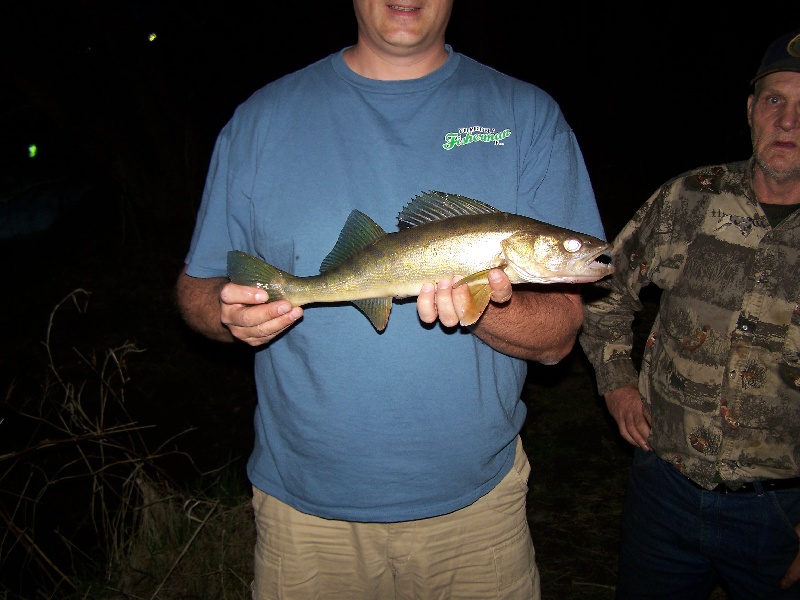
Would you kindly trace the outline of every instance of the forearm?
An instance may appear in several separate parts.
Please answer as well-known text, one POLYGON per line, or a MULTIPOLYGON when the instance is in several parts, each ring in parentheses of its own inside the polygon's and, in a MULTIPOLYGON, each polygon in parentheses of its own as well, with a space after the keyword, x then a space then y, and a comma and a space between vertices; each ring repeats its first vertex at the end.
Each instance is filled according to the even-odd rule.
POLYGON ((491 303, 478 322, 472 329, 473 333, 493 348, 511 356, 544 364, 555 364, 569 354, 573 347, 583 319, 582 303, 578 293, 566 293, 553 286, 548 286, 548 291, 518 290, 514 292, 509 302, 500 305, 491 303))
POLYGON ((211 278, 196 278, 187 275, 185 266, 176 283, 175 289, 177 305, 185 322, 194 330, 207 337, 218 341, 231 342, 235 339, 227 327, 221 323, 220 292, 223 286, 228 283, 228 279, 223 277, 211 278))
MULTIPOLYGON (((633 347, 633 335, 632 324, 635 313, 640 307, 635 297, 621 291, 618 285, 611 289, 610 282, 602 286, 609 289, 608 293, 586 302, 584 316, 584 324, 577 340, 593 367, 599 395, 603 395, 620 388, 637 385, 638 373, 631 358, 633 347)), ((597 291, 604 289, 598 286, 597 291)))

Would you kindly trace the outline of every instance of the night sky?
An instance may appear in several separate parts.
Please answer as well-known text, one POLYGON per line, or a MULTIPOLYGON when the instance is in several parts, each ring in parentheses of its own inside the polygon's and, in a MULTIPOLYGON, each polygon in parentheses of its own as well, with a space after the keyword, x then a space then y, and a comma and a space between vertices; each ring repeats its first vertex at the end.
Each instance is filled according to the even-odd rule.
MULTIPOLYGON (((2 60, 3 124, 25 122, 9 118, 9 110, 42 111, 73 155, 78 151, 117 173, 143 155, 151 155, 140 176, 131 168, 123 176, 143 181, 158 171, 174 173, 177 163, 187 171, 174 186, 184 186, 190 208, 196 205, 214 138, 237 104, 262 85, 355 41, 355 25, 350 1, 299 3, 246 2, 199 0, 18 2, 6 0, 2 60)), ((757 17, 758 5, 748 6, 748 12, 732 10, 729 3, 653 4, 631 8, 620 3, 554 2, 529 4, 532 16, 523 16, 519 1, 456 0, 447 40, 456 50, 507 73, 543 87, 555 97, 579 137, 594 183, 604 220, 611 236, 660 183, 684 170, 705 164, 746 158, 750 151, 745 111, 749 82, 769 41, 800 23, 800 8, 774 10, 757 17)), ((146 181, 142 187, 162 185, 160 181, 146 181)))

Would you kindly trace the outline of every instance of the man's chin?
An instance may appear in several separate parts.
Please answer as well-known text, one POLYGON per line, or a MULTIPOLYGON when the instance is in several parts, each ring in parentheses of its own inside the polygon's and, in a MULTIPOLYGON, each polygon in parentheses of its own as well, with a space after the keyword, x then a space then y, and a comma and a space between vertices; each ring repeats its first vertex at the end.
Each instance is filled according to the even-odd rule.
POLYGON ((775 152, 768 153, 766 157, 760 157, 757 161, 760 168, 766 175, 778 183, 784 183, 795 180, 800 180, 800 150, 797 150, 791 159, 786 156, 776 156, 775 152))

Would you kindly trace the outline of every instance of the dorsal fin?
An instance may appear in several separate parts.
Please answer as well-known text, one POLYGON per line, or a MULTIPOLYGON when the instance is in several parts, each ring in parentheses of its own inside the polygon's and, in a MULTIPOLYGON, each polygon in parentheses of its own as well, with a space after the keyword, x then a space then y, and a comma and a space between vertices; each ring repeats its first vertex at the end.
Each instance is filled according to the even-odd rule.
POLYGON ((429 191, 416 196, 408 203, 398 215, 399 228, 408 228, 435 221, 457 216, 487 214, 499 212, 496 208, 480 201, 463 196, 436 191, 429 191))
POLYGON ((334 247, 321 263, 320 272, 322 273, 336 266, 349 258, 357 252, 386 235, 383 229, 365 214, 357 210, 352 210, 341 231, 334 247))

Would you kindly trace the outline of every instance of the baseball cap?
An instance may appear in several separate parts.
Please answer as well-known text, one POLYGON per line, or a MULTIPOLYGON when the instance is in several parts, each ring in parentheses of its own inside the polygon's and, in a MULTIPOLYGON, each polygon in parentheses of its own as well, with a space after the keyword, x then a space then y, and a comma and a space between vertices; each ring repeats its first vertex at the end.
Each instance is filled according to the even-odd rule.
POLYGON ((800 72, 800 29, 796 29, 783 35, 774 41, 767 50, 764 56, 756 74, 750 83, 751 85, 761 78, 769 74, 782 71, 787 71, 800 72))

